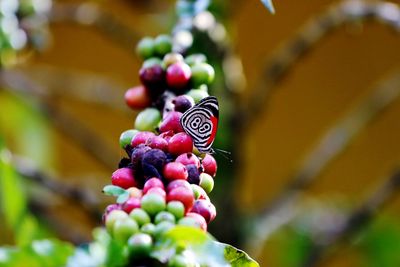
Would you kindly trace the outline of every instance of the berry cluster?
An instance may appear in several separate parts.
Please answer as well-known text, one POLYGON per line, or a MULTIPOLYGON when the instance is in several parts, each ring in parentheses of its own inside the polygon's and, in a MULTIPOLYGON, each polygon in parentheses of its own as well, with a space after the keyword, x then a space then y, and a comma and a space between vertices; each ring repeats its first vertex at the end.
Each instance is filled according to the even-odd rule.
MULTIPOLYGON (((156 38, 143 38, 137 46, 137 52, 145 60, 139 72, 142 85, 129 89, 125 95, 126 104, 134 109, 144 108, 135 119, 135 128, 121 133, 120 146, 126 151, 128 156, 120 161, 119 168, 111 176, 112 186, 105 186, 105 193, 118 196, 117 203, 107 206, 104 216, 104 221, 109 232, 115 240, 127 246, 133 258, 138 255, 147 256, 163 233, 176 225, 192 226, 207 231, 207 225, 216 217, 216 210, 208 195, 212 190, 217 169, 217 163, 211 154, 202 154, 194 147, 192 137, 185 133, 180 122, 182 114, 203 98, 208 96, 208 85, 214 80, 214 68, 207 63, 204 55, 196 54, 185 57, 180 53, 172 52, 172 39, 166 35, 161 35, 156 38)), ((185 261, 182 255, 176 255, 181 261, 185 261)))
POLYGON ((28 0, 26 1, 10 0, 0 1, 0 65, 6 65, 11 64, 14 60, 17 52, 22 50, 29 45, 39 47, 43 45, 44 38, 47 34, 47 14, 51 7, 51 0, 44 0, 38 1, 28 0))

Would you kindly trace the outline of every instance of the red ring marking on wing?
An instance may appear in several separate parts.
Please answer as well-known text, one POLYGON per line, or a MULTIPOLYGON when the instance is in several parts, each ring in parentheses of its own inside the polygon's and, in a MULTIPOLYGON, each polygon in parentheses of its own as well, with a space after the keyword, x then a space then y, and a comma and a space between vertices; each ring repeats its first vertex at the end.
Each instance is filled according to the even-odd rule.
POLYGON ((212 131, 210 137, 207 142, 206 144, 208 145, 212 143, 214 141, 217 131, 218 122, 218 118, 217 118, 214 116, 213 115, 210 119, 212 123, 213 127, 212 126, 212 131))

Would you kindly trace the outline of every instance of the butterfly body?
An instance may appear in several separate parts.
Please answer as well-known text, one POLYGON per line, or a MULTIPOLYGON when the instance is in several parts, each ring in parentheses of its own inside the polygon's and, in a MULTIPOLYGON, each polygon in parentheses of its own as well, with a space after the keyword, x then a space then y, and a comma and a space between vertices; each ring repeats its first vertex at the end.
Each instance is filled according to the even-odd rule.
POLYGON ((198 103, 186 111, 181 117, 180 122, 184 130, 188 135, 192 137, 194 145, 200 152, 205 153, 213 153, 214 151, 211 147, 215 139, 218 127, 219 114, 219 110, 218 101, 216 97, 210 96, 203 99, 198 103))

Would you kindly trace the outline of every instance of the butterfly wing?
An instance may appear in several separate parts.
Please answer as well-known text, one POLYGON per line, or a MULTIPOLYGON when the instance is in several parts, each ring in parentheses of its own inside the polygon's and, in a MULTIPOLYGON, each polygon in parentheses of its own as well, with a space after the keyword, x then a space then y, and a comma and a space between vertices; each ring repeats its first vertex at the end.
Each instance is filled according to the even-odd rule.
POLYGON ((182 126, 184 130, 188 135, 192 137, 195 147, 201 152, 211 152, 212 148, 211 147, 214 141, 216 134, 218 126, 219 113, 219 109, 218 102, 216 97, 211 96, 203 99, 197 104, 185 112, 182 116, 180 121, 182 126))

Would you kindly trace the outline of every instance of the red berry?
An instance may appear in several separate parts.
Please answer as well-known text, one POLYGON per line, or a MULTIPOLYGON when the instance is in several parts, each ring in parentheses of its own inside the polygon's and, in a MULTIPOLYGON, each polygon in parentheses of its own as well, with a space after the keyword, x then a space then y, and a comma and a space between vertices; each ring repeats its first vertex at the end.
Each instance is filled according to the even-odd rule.
POLYGON ((167 151, 168 147, 168 143, 163 137, 159 136, 153 136, 148 139, 146 143, 149 147, 159 149, 165 151, 167 151))
POLYGON ((196 213, 189 212, 184 216, 195 219, 199 226, 202 230, 207 231, 207 223, 205 219, 200 215, 196 213))
POLYGON ((145 144, 150 138, 155 137, 155 134, 153 132, 143 131, 138 133, 132 138, 131 145, 133 148, 140 144, 145 144))
POLYGON ((167 68, 166 78, 168 86, 172 88, 181 89, 185 87, 188 83, 191 77, 191 70, 190 66, 183 62, 178 62, 171 65, 167 68))
POLYGON ((172 137, 170 138, 168 146, 168 152, 174 155, 179 155, 185 153, 192 152, 193 148, 193 142, 191 137, 185 133, 177 133, 172 137))
POLYGON ((186 180, 188 178, 188 174, 187 170, 184 165, 178 162, 170 162, 165 165, 163 169, 163 174, 166 179, 170 181, 180 179, 186 180))
POLYGON ((125 94, 125 101, 128 106, 133 109, 142 109, 148 107, 151 103, 151 99, 148 90, 143 86, 137 86, 127 90, 125 94))
POLYGON ((159 128, 160 132, 165 133, 163 132, 172 131, 175 133, 183 132, 183 129, 180 122, 180 117, 181 119, 182 114, 181 112, 171 111, 173 112, 169 112, 163 120, 159 128))
POLYGON ((157 194, 161 196, 165 199, 166 197, 166 193, 164 189, 159 187, 152 187, 154 188, 150 188, 147 192, 146 194, 153 194, 151 193, 157 194))
POLYGON ((216 175, 217 169, 217 165, 216 161, 213 156, 209 155, 211 154, 206 154, 202 161, 202 165, 205 173, 206 173, 214 177, 216 175))
POLYGON ((200 161, 197 156, 192 153, 185 153, 180 155, 176 158, 175 162, 179 162, 186 166, 189 165, 195 165, 198 169, 200 166, 200 161))
POLYGON ((112 184, 116 186, 118 186, 122 188, 127 189, 131 187, 136 187, 137 185, 133 175, 132 169, 128 168, 120 168, 113 173, 111 178, 112 180, 112 184))
POLYGON ((191 209, 194 203, 194 195, 192 190, 184 187, 179 187, 172 189, 167 195, 167 202, 174 201, 179 201, 183 203, 185 207, 186 212, 187 211, 191 209))
POLYGON ((167 192, 169 192, 176 188, 181 187, 183 187, 187 189, 188 190, 192 190, 192 188, 190 184, 185 180, 172 180, 167 186, 167 192))
POLYGON ((143 85, 144 85, 152 90, 159 90, 160 88, 164 88, 165 80, 165 73, 163 69, 160 65, 156 64, 149 67, 142 67, 139 72, 140 79, 143 85))
POLYGON ((191 210, 191 212, 193 212, 201 215, 202 216, 203 216, 207 223, 211 222, 215 217, 216 215, 216 211, 215 207, 212 203, 208 201, 203 199, 198 199, 200 200, 196 200, 191 210))
POLYGON ((140 198, 134 197, 130 197, 126 202, 122 204, 122 208, 126 213, 130 213, 133 209, 142 207, 141 206, 141 202, 140 198))
POLYGON ((143 190, 143 194, 146 194, 148 190, 152 188, 156 188, 156 187, 164 189, 164 185, 162 181, 158 178, 152 178, 148 180, 147 180, 144 185, 143 190))

